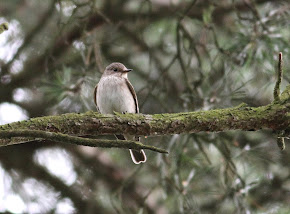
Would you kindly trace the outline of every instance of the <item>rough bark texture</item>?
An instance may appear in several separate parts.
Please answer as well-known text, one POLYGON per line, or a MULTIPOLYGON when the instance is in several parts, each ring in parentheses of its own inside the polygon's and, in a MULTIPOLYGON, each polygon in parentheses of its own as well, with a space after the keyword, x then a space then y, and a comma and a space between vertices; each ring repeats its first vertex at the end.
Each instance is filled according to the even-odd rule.
MULTIPOLYGON (((50 116, 35 118, 28 120, 4 125, 0 126, 0 130, 4 131, 15 130, 39 130, 79 136, 85 135, 119 134, 124 133, 136 135, 162 135, 186 133, 209 132, 217 132, 231 130, 235 130, 254 131, 262 129, 271 129, 274 131, 283 131, 285 137, 289 136, 290 114, 289 90, 289 85, 283 93, 279 102, 276 101, 268 105, 255 108, 242 104, 233 108, 211 110, 209 111, 187 112, 168 114, 157 114, 153 115, 133 114, 102 115, 96 112, 91 111, 81 114, 72 113, 55 116, 50 116)), ((5 137, 3 132, 0 131, 0 144, 7 145, 19 142, 21 139, 7 139, 7 132, 5 137)))

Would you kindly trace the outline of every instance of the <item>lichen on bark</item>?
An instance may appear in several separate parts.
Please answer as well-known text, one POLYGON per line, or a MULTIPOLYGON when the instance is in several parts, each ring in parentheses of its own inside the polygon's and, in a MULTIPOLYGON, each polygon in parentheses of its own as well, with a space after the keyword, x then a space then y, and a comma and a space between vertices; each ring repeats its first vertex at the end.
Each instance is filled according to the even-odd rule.
POLYGON ((184 133, 211 132, 218 132, 232 130, 254 131, 264 129, 271 129, 276 132, 286 130, 284 133, 289 133, 290 117, 290 103, 289 101, 290 87, 287 87, 283 93, 279 101, 275 101, 268 105, 259 107, 249 107, 244 104, 232 108, 209 110, 210 111, 187 112, 148 115, 140 114, 127 114, 103 115, 96 112, 90 111, 80 114, 72 113, 55 116, 50 116, 35 118, 29 120, 21 121, 0 126, 0 144, 7 144, 7 139, 1 138, 1 131, 16 130, 36 130, 59 133, 77 136, 88 135, 93 136, 107 134, 129 134, 142 136, 153 135, 166 135, 184 133))

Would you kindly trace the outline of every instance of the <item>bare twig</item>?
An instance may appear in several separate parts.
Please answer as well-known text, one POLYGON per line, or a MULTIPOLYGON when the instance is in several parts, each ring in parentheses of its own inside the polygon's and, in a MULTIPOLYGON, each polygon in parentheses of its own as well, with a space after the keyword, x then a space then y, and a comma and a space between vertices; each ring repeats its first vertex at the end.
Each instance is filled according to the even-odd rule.
MULTIPOLYGON (((274 89, 274 94, 273 92, 274 97, 274 101, 279 102, 280 100, 280 88, 282 80, 283 68, 282 69, 283 64, 282 53, 281 51, 279 54, 278 64, 277 75, 277 80, 274 89)), ((278 147, 282 150, 286 149, 285 148, 285 146, 284 137, 281 136, 283 132, 281 131, 278 132, 277 143, 278 147)))
POLYGON ((93 48, 94 46, 94 51, 95 61, 98 68, 101 73, 104 71, 104 67, 102 59, 102 56, 99 44, 96 42, 95 41, 93 48))
POLYGON ((280 101, 280 88, 282 79, 282 75, 283 69, 282 70, 283 63, 282 56, 282 52, 280 52, 279 55, 278 67, 277 74, 277 79, 274 89, 274 100, 276 101, 280 101))

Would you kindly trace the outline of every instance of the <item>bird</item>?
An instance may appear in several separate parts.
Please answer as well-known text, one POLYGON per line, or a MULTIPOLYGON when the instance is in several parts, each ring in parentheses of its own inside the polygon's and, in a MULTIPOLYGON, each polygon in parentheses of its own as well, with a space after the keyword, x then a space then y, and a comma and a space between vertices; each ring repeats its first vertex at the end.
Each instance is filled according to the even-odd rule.
MULTIPOLYGON (((114 62, 107 66, 94 90, 94 101, 97 107, 98 111, 102 114, 114 114, 114 112, 127 113, 139 113, 139 108, 138 103, 137 96, 133 87, 128 78, 128 73, 134 69, 127 69, 123 64, 118 62, 114 62)), ((147 159, 146 155, 143 149, 137 150, 129 149, 132 160, 135 164, 145 163, 147 159)), ((122 135, 114 135, 120 140, 131 140, 140 141, 140 137, 126 134, 122 135)))

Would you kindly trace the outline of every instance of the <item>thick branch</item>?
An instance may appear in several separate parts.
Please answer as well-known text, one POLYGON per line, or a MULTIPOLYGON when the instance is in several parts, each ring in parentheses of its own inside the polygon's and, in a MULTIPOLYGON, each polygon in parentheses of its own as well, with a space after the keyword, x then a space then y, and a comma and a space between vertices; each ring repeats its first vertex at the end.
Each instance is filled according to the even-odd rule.
MULTIPOLYGON (((238 130, 253 131, 263 129, 271 129, 275 131, 287 130, 289 134, 290 118, 290 97, 285 95, 279 102, 274 102, 270 105, 255 108, 249 107, 243 105, 233 108, 210 110, 211 111, 188 112, 168 114, 157 114, 153 115, 131 114, 103 115, 92 111, 81 114, 70 113, 57 116, 50 116, 35 118, 28 120, 4 125, 0 126, 0 130, 4 131, 13 130, 39 130, 80 136, 83 135, 122 134, 143 135, 161 135, 185 133, 193 133, 206 131, 209 132, 215 132, 231 130, 238 130)), ((290 94, 286 90, 290 90, 288 86, 282 94, 290 94)), ((2 139, 2 144, 6 143, 2 139)))

